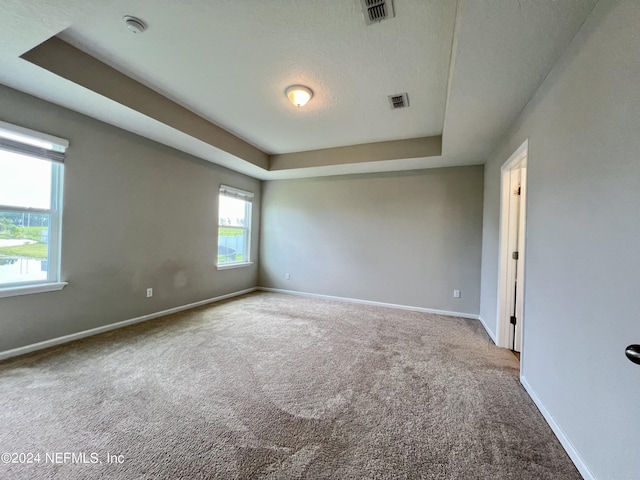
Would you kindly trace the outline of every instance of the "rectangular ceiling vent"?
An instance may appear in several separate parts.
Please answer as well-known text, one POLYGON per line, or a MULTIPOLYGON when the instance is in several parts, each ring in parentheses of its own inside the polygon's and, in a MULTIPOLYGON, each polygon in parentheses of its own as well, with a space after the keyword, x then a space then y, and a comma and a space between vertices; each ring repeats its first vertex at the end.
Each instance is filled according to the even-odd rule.
POLYGON ((406 92, 401 94, 389 95, 388 98, 392 109, 404 108, 409 106, 408 95, 406 92))
POLYGON ((369 25, 394 17, 394 12, 392 0, 361 0, 362 7, 366 24, 369 25))

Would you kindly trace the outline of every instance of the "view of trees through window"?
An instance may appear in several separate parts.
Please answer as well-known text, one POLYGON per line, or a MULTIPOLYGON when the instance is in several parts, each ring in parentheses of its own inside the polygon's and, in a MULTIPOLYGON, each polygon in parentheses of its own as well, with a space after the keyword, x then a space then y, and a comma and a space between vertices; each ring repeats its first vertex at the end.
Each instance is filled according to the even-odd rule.
POLYGON ((249 261, 249 230, 251 211, 251 202, 240 198, 231 197, 221 193, 219 197, 219 217, 218 240, 218 265, 247 262, 249 261))

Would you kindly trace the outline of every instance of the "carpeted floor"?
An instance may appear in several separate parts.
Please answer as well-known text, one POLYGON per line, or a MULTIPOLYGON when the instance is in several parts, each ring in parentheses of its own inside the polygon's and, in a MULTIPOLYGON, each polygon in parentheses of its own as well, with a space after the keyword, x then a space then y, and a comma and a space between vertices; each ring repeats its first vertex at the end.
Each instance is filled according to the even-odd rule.
POLYGON ((210 479, 577 479, 581 477, 518 381, 518 362, 511 352, 493 346, 478 321, 361 305, 269 293, 254 294, 151 321, 0 363, 0 451, 25 455, 1 455, 0 479, 210 479))

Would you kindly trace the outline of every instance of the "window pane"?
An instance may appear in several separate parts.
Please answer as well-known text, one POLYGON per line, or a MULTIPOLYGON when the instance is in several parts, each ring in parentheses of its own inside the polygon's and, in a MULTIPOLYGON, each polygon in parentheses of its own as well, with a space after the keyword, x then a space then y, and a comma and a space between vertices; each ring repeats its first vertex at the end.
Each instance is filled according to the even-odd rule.
POLYGON ((25 212, 14 212, 0 211, 0 285, 41 280, 47 280, 48 276, 49 238, 49 232, 50 214, 36 214, 25 212))
POLYGON ((234 198, 223 195, 219 195, 219 225, 247 226, 246 223, 246 218, 247 210, 246 208, 247 202, 241 199, 234 198))
POLYGON ((248 261, 245 250, 246 244, 246 230, 241 228, 219 227, 218 248, 218 264, 241 262, 248 261))
POLYGON ((221 193, 219 196, 219 217, 218 240, 218 251, 217 264, 220 265, 250 262, 250 253, 249 246, 251 215, 251 202, 242 198, 238 198, 221 193))
POLYGON ((44 209, 50 209, 52 162, 0 150, 0 205, 44 209))

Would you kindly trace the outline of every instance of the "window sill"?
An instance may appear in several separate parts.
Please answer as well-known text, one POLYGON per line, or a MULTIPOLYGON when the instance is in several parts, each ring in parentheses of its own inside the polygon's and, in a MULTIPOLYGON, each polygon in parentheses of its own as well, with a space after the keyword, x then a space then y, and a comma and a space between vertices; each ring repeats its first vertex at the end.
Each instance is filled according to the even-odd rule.
POLYGON ((66 282, 57 282, 53 283, 39 284, 31 285, 17 286, 4 288, 0 288, 0 298, 2 298, 48 292, 61 290, 69 284, 66 282))
POLYGON ((244 262, 240 263, 226 264, 216 266, 217 270, 224 270, 237 268, 246 267, 250 266, 254 264, 254 262, 244 262))

